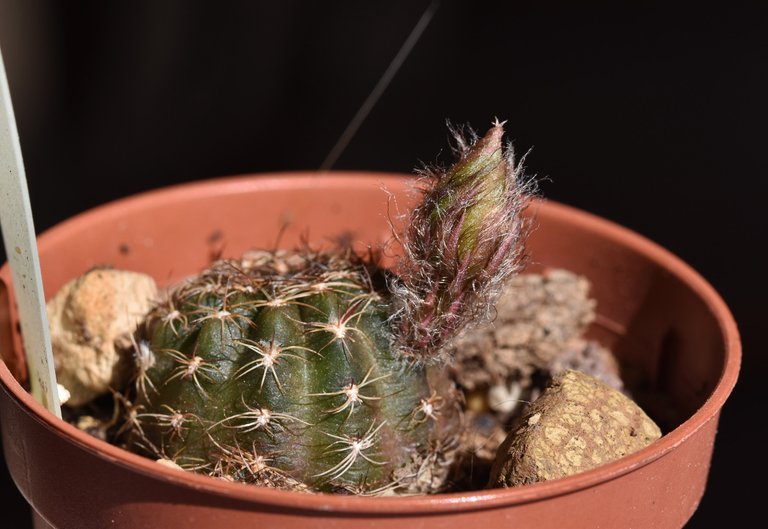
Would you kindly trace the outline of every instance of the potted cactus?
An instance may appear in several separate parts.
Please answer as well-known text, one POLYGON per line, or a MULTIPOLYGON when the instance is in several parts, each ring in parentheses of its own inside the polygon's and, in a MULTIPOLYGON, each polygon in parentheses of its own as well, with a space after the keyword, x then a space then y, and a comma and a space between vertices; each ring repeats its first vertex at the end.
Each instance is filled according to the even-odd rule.
MULTIPOLYGON (((526 183, 511 154, 503 147, 503 125, 497 121, 483 138, 458 139, 458 161, 447 170, 424 173, 423 202, 410 213, 396 274, 376 263, 374 248, 366 261, 343 243, 322 251, 306 245, 294 250, 252 251, 239 258, 220 260, 198 275, 181 282, 151 308, 134 339, 133 383, 121 397, 127 411, 117 437, 128 449, 180 467, 227 479, 290 489, 363 494, 390 493, 435 493, 445 488, 461 431, 460 399, 446 372, 447 348, 463 328, 489 317, 502 284, 520 268, 525 221, 522 216, 528 196, 526 183)), ((133 284, 123 283, 121 289, 134 290, 133 284)), ((121 293, 108 292, 119 303, 121 293)))
MULTIPOLYGON (((407 191, 414 183, 394 175, 302 175, 223 180, 156 192, 123 201, 72 219, 40 239, 47 291, 54 292, 77 275, 106 262, 115 267, 147 273, 174 287, 148 311, 135 334, 128 386, 117 395, 125 416, 113 429, 115 447, 47 414, 21 388, 25 373, 12 309, 0 302, 0 336, 8 346, 0 366, 3 436, 11 472, 39 515, 38 527, 94 526, 147 527, 276 524, 285 527, 387 525, 417 519, 430 526, 461 527, 469 522, 494 524, 511 516, 528 527, 586 527, 623 520, 637 527, 678 527, 692 514, 706 480, 706 463, 683 479, 676 469, 693 461, 708 462, 719 410, 733 385, 738 367, 738 346, 729 313, 717 295, 689 268, 642 238, 580 212, 536 201, 538 227, 527 249, 539 267, 561 266, 590 276, 599 305, 614 325, 595 325, 590 334, 617 350, 626 368, 672 403, 678 414, 660 441, 624 458, 567 478, 507 489, 429 494, 446 490, 461 428, 461 398, 446 373, 450 347, 465 328, 493 316, 493 305, 502 285, 523 266, 521 242, 527 237, 529 186, 502 144, 502 124, 497 122, 485 136, 459 142, 458 162, 449 169, 423 174, 420 201, 407 191), (379 242, 399 233, 400 255, 363 256, 347 243, 323 249, 301 243, 301 227, 312 225, 316 242, 355 229, 354 238, 376 249, 379 242), (258 207, 261 219, 291 215, 297 227, 283 233, 279 250, 249 251, 276 239, 273 229, 254 242, 252 213, 258 207), (404 219, 386 215, 381 181, 410 213, 404 219), (225 235, 232 258, 211 262, 213 233, 225 235), (664 337, 671 327, 684 339, 671 351, 664 337), (652 279, 661 273, 670 279, 660 292, 652 279), (659 503, 671 509, 663 521, 657 517, 659 503), (585 501, 599 502, 600 508, 582 509, 585 501), (701 343, 702 328, 712 340, 701 343), (685 371, 695 357, 698 368, 685 371), (395 498, 359 497, 395 494, 395 498), (681 383, 669 387, 668 376, 681 383), (71 506, 88 504, 88 512, 71 506)), ((542 417, 531 416, 525 420, 533 428, 542 417)))

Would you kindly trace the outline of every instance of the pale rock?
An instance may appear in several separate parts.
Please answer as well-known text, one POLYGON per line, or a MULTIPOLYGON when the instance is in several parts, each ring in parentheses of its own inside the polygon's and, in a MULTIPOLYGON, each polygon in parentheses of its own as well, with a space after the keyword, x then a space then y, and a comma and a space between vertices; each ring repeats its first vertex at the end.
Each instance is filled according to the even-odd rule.
POLYGON ((131 346, 131 334, 157 298, 157 288, 153 279, 145 274, 108 268, 96 268, 66 283, 47 304, 47 308, 57 379, 70 395, 67 404, 73 406, 83 405, 123 384, 129 372, 127 356, 131 346))

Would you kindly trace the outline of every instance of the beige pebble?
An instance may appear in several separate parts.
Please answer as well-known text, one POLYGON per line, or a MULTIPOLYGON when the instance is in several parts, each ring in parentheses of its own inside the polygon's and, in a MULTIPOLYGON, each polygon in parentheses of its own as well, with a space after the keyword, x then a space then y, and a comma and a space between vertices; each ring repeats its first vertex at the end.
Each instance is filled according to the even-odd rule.
POLYGON ((77 406, 85 404, 113 388, 117 389, 123 383, 128 371, 123 352, 130 347, 130 335, 156 299, 157 288, 153 279, 149 275, 108 268, 96 268, 65 284, 47 304, 47 308, 55 366, 58 381, 70 394, 67 404, 77 406))
POLYGON ((555 378, 553 382, 526 412, 517 428, 510 434, 499 448, 489 483, 490 487, 507 487, 560 478, 590 469, 641 449, 660 437, 661 433, 658 427, 635 402, 622 393, 591 376, 580 372, 570 370, 555 378))
POLYGON ((184 469, 183 468, 173 461, 169 459, 162 458, 156 460, 156 463, 167 468, 170 468, 183 471, 184 469))

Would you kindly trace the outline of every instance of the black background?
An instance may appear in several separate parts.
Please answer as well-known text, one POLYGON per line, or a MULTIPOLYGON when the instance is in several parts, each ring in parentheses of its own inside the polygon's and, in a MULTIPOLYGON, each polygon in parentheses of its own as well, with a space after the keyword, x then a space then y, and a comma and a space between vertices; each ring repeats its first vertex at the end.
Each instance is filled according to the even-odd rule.
MULTIPOLYGON (((766 473, 764 451, 768 443, 761 383, 766 371, 765 300, 765 156, 768 82, 768 16, 758 3, 687 7, 639 3, 632 7, 562 6, 545 2, 464 2, 444 0, 422 39, 334 168, 409 172, 421 162, 448 161, 446 119, 484 130, 496 116, 508 120, 506 128, 518 151, 532 149, 526 164, 540 178, 542 194, 614 220, 660 243, 687 261, 715 286, 731 307, 742 332, 745 351, 741 379, 723 411, 707 493, 688 528, 751 526, 760 516, 761 487, 748 486, 746 478, 766 473)), ((427 1, 223 2, 61 2, 0 0, 0 40, 14 101, 37 231, 106 201, 155 187, 231 174, 317 168, 426 8, 427 1)), ((0 464, 0 514, 3 528, 28 527, 28 509, 0 464)))

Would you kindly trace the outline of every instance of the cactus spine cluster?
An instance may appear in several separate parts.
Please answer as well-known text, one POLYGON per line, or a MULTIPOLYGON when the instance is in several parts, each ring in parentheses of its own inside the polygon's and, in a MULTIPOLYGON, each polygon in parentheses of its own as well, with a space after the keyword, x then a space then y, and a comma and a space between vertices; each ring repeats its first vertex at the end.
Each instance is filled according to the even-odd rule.
POLYGON ((501 126, 498 122, 484 138, 463 146, 459 163, 446 173, 430 172, 424 203, 413 213, 398 278, 344 249, 319 253, 307 248, 294 251, 252 252, 239 259, 218 261, 197 277, 174 288, 151 312, 136 334, 136 379, 126 401, 125 442, 132 450, 221 478, 283 488, 363 494, 438 492, 445 485, 460 424, 456 397, 443 372, 442 350, 469 320, 492 304, 492 289, 514 271, 519 257, 521 190, 511 160, 502 153, 501 126))

